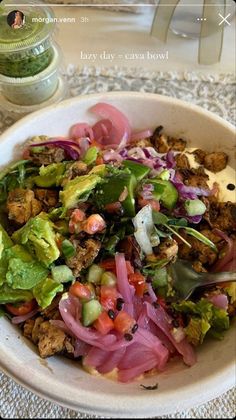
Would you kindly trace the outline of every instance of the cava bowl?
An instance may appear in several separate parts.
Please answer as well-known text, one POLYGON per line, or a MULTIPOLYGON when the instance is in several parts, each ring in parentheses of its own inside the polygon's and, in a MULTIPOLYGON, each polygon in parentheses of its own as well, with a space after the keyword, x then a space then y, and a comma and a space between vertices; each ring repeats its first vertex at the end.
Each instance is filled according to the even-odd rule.
MULTIPOLYGON (((171 361, 164 372, 130 383, 119 383, 113 380, 96 375, 92 375, 82 369, 79 362, 59 356, 41 360, 35 347, 21 335, 19 328, 12 325, 8 319, 0 318, 1 339, 0 344, 0 369, 16 381, 35 393, 49 400, 81 412, 118 418, 142 418, 173 413, 179 410, 184 410, 203 403, 220 395, 235 385, 235 343, 236 338, 234 324, 221 341, 207 339, 197 350, 197 362, 191 369, 178 360, 171 361), (158 388, 154 390, 143 389, 140 384, 148 386, 158 383, 158 388)), ((98 119, 88 111, 90 107, 98 102, 106 102, 115 106, 127 116, 133 129, 137 131, 162 125, 165 132, 169 135, 186 139, 189 147, 197 147, 210 151, 225 151, 229 156, 229 167, 235 168, 234 153, 235 132, 233 126, 219 117, 197 106, 172 98, 153 94, 121 92, 82 96, 67 100, 55 106, 45 108, 22 119, 0 136, 0 166, 4 166, 20 154, 20 145, 29 137, 37 135, 61 136, 67 135, 70 127, 78 121, 92 123, 98 119)), ((232 177, 232 169, 229 169, 225 184, 236 181, 232 177)))

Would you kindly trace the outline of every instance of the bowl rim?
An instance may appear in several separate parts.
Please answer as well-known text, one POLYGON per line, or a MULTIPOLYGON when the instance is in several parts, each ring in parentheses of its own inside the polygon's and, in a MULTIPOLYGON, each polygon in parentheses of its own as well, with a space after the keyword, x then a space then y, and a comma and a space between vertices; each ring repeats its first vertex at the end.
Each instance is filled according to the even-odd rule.
MULTIPOLYGON (((155 407, 150 412, 150 397, 153 398, 153 394, 145 394, 132 396, 132 404, 130 401, 130 396, 125 394, 121 396, 124 401, 123 412, 120 412, 120 405, 109 407, 102 405, 101 393, 96 394, 95 398, 91 391, 83 390, 82 396, 80 401, 73 401, 73 397, 69 400, 58 395, 55 388, 43 387, 40 380, 32 380, 27 376, 27 380, 17 366, 9 367, 9 356, 3 348, 3 355, 0 360, 0 369, 6 374, 15 380, 16 382, 35 394, 52 402, 77 411, 85 413, 115 417, 126 418, 137 418, 142 415, 149 418, 149 415, 157 415, 153 410, 158 410, 158 415, 174 413, 179 410, 185 410, 197 406, 217 397, 235 386, 234 362, 228 364, 221 373, 221 380, 219 381, 219 372, 214 373, 206 379, 199 378, 196 384, 191 384, 191 396, 195 393, 195 397, 190 399, 184 398, 185 388, 175 391, 171 393, 173 400, 175 395, 177 399, 173 406, 168 406, 167 402, 159 400, 161 406, 155 407), (197 392, 202 385, 205 390, 204 394, 197 392), (92 403, 87 403, 92 397, 92 403)), ((201 115, 208 118, 224 127, 234 134, 235 130, 234 126, 230 123, 217 115, 197 105, 178 99, 163 95, 148 93, 123 91, 121 92, 103 92, 78 96, 64 100, 57 104, 51 105, 36 111, 24 117, 15 123, 0 135, 0 145, 10 137, 11 133, 16 131, 20 127, 35 119, 43 114, 48 114, 51 110, 66 108, 72 104, 90 99, 97 99, 102 98, 103 103, 107 100, 125 97, 141 98, 145 97, 151 101, 156 101, 168 103, 183 108, 187 107, 201 115)))
POLYGON ((200 106, 184 100, 164 95, 152 93, 133 91, 113 91, 111 92, 103 92, 87 94, 76 96, 71 98, 65 99, 58 103, 50 105, 35 111, 23 117, 19 120, 14 123, 11 127, 7 128, 4 132, 0 134, 0 143, 14 131, 19 127, 23 125, 29 121, 33 118, 35 119, 42 114, 49 112, 53 110, 62 108, 67 107, 68 104, 79 102, 88 99, 92 99, 98 97, 104 97, 113 98, 125 97, 129 96, 134 98, 143 97, 152 100, 158 100, 161 102, 166 102, 173 105, 179 106, 190 109, 198 113, 215 121, 234 133, 236 129, 233 124, 212 112, 200 106))

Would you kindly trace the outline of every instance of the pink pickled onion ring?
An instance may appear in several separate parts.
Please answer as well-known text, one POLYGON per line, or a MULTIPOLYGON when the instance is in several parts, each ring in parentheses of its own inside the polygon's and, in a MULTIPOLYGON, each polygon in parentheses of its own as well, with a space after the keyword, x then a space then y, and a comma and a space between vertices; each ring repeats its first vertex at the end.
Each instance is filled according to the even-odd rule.
POLYGON ((104 119, 107 119, 111 121, 113 128, 110 133, 108 142, 106 142, 106 146, 108 144, 119 146, 121 142, 126 143, 130 140, 131 132, 131 128, 128 120, 126 116, 120 111, 115 107, 109 104, 103 103, 98 103, 89 109, 92 112, 104 119))
POLYGON ((18 316, 13 317, 11 321, 14 324, 18 324, 27 320, 33 317, 39 310, 37 307, 36 309, 35 309, 28 313, 24 315, 18 316))
POLYGON ((85 123, 79 123, 74 125, 73 125, 70 130, 70 136, 75 139, 80 138, 89 137, 92 141, 94 140, 94 136, 92 127, 89 124, 85 123))
POLYGON ((151 137, 153 134, 153 130, 149 129, 146 130, 134 133, 131 134, 131 142, 147 138, 151 137))
POLYGON ((112 131, 113 127, 112 123, 110 120, 106 119, 103 119, 99 121, 92 127, 94 135, 95 140, 99 143, 104 144, 104 145, 109 143, 110 135, 112 131))

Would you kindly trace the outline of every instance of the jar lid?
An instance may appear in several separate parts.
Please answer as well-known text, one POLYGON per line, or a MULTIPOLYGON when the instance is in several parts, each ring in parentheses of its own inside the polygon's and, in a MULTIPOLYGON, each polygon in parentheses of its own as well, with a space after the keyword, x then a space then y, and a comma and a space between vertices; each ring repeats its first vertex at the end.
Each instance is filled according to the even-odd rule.
POLYGON ((36 46, 44 41, 52 32, 55 27, 54 14, 51 8, 44 6, 42 7, 38 1, 30 2, 32 1, 26 0, 23 5, 21 0, 14 0, 14 11, 11 0, 7 0, 1 4, 0 21, 0 53, 17 52, 36 46), (8 24, 7 17, 10 12, 15 12, 18 11, 22 12, 24 18, 22 27, 13 28, 8 24), (18 3, 20 7, 17 7, 18 3))

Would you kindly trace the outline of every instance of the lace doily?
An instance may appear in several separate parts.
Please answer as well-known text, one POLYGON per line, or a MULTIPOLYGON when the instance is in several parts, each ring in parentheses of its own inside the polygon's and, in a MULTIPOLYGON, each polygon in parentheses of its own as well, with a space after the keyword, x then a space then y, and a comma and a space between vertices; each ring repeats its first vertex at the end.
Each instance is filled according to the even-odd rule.
MULTIPOLYGON (((68 85, 68 96, 75 96, 79 95, 99 92, 118 91, 137 91, 161 94, 185 100, 198 105, 215 113, 233 124, 235 123, 235 80, 233 74, 226 74, 218 75, 189 72, 156 72, 138 68, 121 68, 117 67, 109 68, 85 67, 78 69, 73 65, 68 65, 64 75, 68 85)), ((0 113, 0 133, 12 125, 16 119, 8 112, 1 108, 0 113)))

